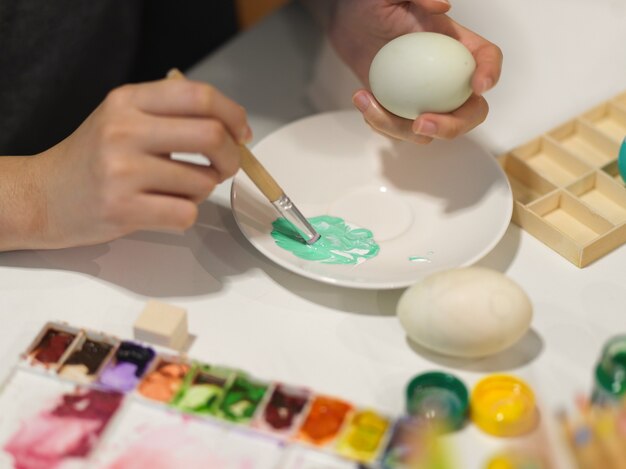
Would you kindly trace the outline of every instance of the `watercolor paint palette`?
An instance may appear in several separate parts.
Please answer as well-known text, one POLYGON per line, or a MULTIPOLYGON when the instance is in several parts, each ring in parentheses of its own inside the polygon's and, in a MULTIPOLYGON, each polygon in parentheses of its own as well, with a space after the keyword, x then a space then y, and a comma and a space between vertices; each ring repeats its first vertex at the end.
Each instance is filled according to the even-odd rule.
POLYGON ((583 267, 603 256, 626 242, 626 189, 618 170, 617 162, 620 146, 626 135, 626 92, 595 107, 539 137, 518 147, 498 158, 510 181, 515 199, 513 221, 578 267, 583 267))
POLYGON ((260 379, 244 371, 199 362, 182 355, 164 353, 148 345, 53 322, 45 325, 4 384, 0 396, 0 467, 116 468, 151 467, 158 461, 158 467, 214 467, 260 469, 285 469, 402 468, 397 456, 406 453, 406 416, 396 419, 338 398, 319 394, 310 389, 260 379))

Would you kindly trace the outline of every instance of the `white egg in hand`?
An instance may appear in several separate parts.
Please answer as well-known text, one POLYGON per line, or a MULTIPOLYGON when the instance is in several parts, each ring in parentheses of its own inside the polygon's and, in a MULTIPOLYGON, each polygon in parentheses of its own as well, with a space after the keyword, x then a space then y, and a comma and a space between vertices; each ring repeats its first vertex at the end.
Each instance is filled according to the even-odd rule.
POLYGON ((447 113, 459 108, 472 94, 471 81, 476 65, 474 58, 467 48, 454 38, 442 34, 427 32, 416 32, 397 37, 381 48, 372 61, 369 72, 370 87, 377 100, 390 112, 404 118, 413 119, 424 112, 447 113))
POLYGON ((444 271, 433 274, 404 292, 397 306, 397 315, 409 338, 416 343, 426 348, 445 355, 470 358, 488 356, 499 352, 509 347, 519 340, 529 328, 532 317, 532 306, 530 300, 521 287, 503 274, 495 270, 479 267, 471 267, 444 271))

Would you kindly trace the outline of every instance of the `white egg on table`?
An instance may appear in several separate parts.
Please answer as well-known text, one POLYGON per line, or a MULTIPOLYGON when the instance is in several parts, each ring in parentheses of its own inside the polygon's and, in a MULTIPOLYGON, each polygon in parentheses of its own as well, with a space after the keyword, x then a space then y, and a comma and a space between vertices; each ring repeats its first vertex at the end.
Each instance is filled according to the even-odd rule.
POLYGON ((532 315, 532 306, 528 297, 519 285, 499 271, 481 267, 469 267, 443 271, 433 274, 404 292, 397 306, 397 315, 409 338, 416 343, 426 348, 445 355, 469 358, 483 357, 497 353, 513 345, 524 335, 530 326, 532 315))
POLYGON ((369 72, 369 79, 372 92, 381 105, 394 114, 409 119, 414 119, 424 112, 447 113, 459 108, 472 94, 471 81, 476 65, 474 58, 467 48, 454 38, 439 33, 423 32, 415 32, 397 37, 381 48, 372 61, 369 72))

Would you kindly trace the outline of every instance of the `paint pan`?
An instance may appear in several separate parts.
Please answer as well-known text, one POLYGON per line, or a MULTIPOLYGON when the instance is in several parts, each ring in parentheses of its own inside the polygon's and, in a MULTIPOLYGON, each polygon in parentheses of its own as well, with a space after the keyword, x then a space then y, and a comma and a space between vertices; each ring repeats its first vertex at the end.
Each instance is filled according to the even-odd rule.
POLYGON ((219 403, 217 416, 234 423, 245 423, 249 422, 253 419, 255 412, 259 406, 269 387, 269 383, 257 379, 242 373, 238 373, 230 383, 223 398, 219 403))
POLYGON ((40 367, 51 370, 56 370, 61 362, 65 359, 70 352, 74 344, 78 339, 81 334, 80 330, 61 323, 47 322, 40 332, 28 348, 23 357, 27 365, 40 367))
POLYGON ((341 431, 346 420, 353 408, 348 402, 328 396, 316 395, 313 399, 305 419, 297 433, 296 440, 301 442, 305 442, 320 447, 328 446, 334 442, 341 431))
POLYGON ((299 426, 307 410, 311 397, 311 391, 307 389, 291 386, 284 384, 276 384, 269 389, 263 402, 260 406, 253 424, 255 428, 270 432, 280 437, 287 437, 293 433, 299 426))
POLYGON ((212 367, 205 364, 195 363, 191 371, 186 377, 180 389, 172 401, 172 405, 176 408, 182 411, 199 415, 217 415, 219 406, 227 388, 235 374, 233 370, 225 368, 212 367))
POLYGON ((122 392, 127 392, 133 390, 137 385, 155 356, 155 352, 153 348, 129 341, 123 341, 119 345, 115 352, 113 359, 104 367, 98 378, 98 383, 107 389, 116 390, 122 392))
POLYGON ((338 453, 348 458, 367 463, 374 461, 378 456, 384 446, 386 436, 390 427, 390 419, 372 410, 366 409, 360 409, 352 414, 343 430, 336 447, 338 453))
POLYGON ((188 361, 176 356, 165 356, 161 355, 151 362, 152 364, 145 374, 137 389, 139 395, 154 402, 166 404, 172 401, 183 385, 186 376, 190 373, 191 367, 188 361))
POLYGON ((72 381, 83 384, 90 384, 96 379, 100 371, 112 357, 119 343, 118 340, 104 334, 90 333, 84 333, 79 336, 77 341, 73 346, 69 354, 62 362, 58 370, 59 376, 72 381))

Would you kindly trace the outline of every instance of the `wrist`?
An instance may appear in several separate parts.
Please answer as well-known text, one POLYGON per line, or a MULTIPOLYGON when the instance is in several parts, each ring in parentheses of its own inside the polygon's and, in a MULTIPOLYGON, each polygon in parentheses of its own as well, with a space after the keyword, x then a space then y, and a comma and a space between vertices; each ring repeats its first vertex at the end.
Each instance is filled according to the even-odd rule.
POLYGON ((0 157, 0 251, 4 251, 41 248, 45 247, 47 219, 47 208, 45 192, 42 185, 43 173, 41 166, 44 158, 44 153, 34 156, 0 157))

